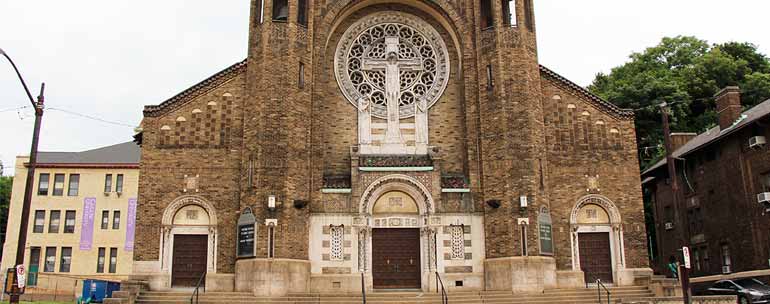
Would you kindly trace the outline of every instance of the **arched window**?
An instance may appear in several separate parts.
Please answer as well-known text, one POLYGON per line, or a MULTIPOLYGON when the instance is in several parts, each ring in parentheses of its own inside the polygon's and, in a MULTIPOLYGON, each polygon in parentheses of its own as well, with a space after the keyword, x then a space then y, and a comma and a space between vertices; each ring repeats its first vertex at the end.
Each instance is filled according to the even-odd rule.
POLYGON ((516 0, 501 0, 502 14, 504 24, 508 26, 517 26, 516 2, 516 0))
POLYGON ((493 19, 492 8, 492 4, 491 0, 480 0, 481 26, 482 29, 488 28, 493 26, 494 24, 493 19))
POLYGON ((274 0, 273 3, 273 18, 271 18, 275 21, 287 21, 288 19, 289 9, 288 4, 288 0, 274 0))

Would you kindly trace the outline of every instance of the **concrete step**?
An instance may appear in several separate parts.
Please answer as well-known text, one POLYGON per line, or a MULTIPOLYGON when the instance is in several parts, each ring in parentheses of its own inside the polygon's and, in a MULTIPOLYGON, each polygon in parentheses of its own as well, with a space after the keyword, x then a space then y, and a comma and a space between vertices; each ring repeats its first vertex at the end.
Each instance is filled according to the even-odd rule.
MULTIPOLYGON (((512 303, 535 304, 559 304, 563 303, 578 304, 592 304, 597 302, 598 294, 596 287, 576 289, 561 289, 547 290, 541 293, 513 293, 509 291, 479 291, 453 292, 449 294, 450 301, 454 304, 495 304, 512 303)), ((249 303, 262 304, 354 304, 362 303, 362 298, 360 294, 325 294, 303 293, 292 294, 282 297, 259 297, 247 292, 206 292, 199 294, 199 304, 222 304, 226 303, 243 304, 249 303)), ((423 293, 415 291, 404 291, 388 292, 379 291, 366 294, 367 304, 441 304, 441 296, 437 293, 423 293)), ((189 304, 192 291, 171 291, 167 292, 149 291, 143 291, 137 297, 136 304, 189 304)), ((653 297, 653 293, 646 287, 610 287, 612 303, 616 303, 619 299, 643 299, 653 297)), ((602 299, 607 295, 602 289, 602 299)))

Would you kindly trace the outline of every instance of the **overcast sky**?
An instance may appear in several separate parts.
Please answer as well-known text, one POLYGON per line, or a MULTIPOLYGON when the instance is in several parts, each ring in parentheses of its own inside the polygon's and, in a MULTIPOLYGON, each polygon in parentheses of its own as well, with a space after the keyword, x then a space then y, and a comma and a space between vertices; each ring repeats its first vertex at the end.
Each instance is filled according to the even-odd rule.
MULTIPOLYGON (((246 56, 249 0, 206 1, 200 0, 145 0, 123 1, 88 0, 1 0, 0 5, 0 46, 15 60, 35 97, 42 81, 46 82, 46 102, 49 109, 45 115, 39 149, 46 151, 78 151, 132 140, 133 127, 106 123, 62 112, 69 111, 133 126, 140 123, 143 105, 157 104, 246 56)), ((630 53, 657 44, 663 36, 693 35, 710 42, 747 41, 757 44, 765 55, 770 52, 769 23, 765 15, 770 9, 770 2, 754 0, 719 1, 715 0, 649 0, 645 1, 593 0, 588 1, 550 0, 535 0, 540 62, 581 85, 588 85, 597 72, 609 72, 611 68, 626 62, 630 53)), ((30 104, 8 62, 0 58, 0 159, 5 165, 5 175, 12 175, 16 155, 28 154, 34 118, 31 109, 10 110, 30 104)))

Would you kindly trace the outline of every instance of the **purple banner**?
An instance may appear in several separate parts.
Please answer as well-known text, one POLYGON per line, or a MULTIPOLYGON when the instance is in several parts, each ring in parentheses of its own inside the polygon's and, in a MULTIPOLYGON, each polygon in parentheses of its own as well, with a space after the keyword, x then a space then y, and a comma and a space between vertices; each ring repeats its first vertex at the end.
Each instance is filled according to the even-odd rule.
POLYGON ((136 221, 136 217, 137 199, 135 198, 130 198, 128 201, 128 208, 126 229, 125 246, 125 251, 133 251, 134 247, 135 225, 136 221))
POLYGON ((79 246, 80 250, 91 250, 92 248, 94 227, 95 212, 96 204, 96 198, 91 197, 84 199, 84 203, 82 220, 81 229, 81 237, 79 246))

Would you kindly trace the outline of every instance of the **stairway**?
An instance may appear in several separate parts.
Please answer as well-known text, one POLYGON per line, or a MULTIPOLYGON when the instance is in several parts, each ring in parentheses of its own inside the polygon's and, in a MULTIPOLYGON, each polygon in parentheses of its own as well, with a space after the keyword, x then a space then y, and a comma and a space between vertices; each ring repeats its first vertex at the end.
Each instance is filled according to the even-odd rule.
MULTIPOLYGON (((501 303, 546 304, 566 303, 575 304, 596 304, 598 295, 596 287, 587 289, 577 289, 547 290, 543 293, 529 294, 514 294, 510 292, 488 291, 466 292, 458 292, 450 293, 449 297, 452 304, 494 304, 501 303)), ((247 303, 302 304, 321 304, 325 303, 352 304, 362 303, 361 294, 293 294, 282 297, 258 297, 249 293, 239 292, 209 292, 200 294, 199 303, 204 304, 247 303)), ((375 292, 367 294, 367 304, 416 304, 441 303, 441 297, 435 293, 403 292, 375 292)), ((148 291, 141 291, 136 300, 136 304, 189 304, 191 292, 187 291, 172 291, 168 292, 148 291)), ((639 299, 653 297, 653 293, 648 288, 639 286, 631 287, 610 287, 612 303, 616 303, 620 299, 639 299)), ((602 293, 603 303, 606 303, 605 294, 602 293)))

